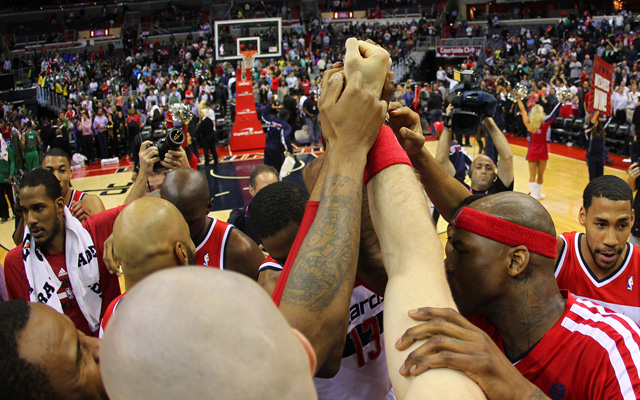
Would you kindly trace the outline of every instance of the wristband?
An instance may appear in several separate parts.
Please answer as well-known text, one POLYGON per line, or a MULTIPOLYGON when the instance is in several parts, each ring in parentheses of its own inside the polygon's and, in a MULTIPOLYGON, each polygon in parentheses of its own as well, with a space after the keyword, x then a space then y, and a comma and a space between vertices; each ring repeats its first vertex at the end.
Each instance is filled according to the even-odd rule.
POLYGON ((376 140, 373 146, 370 150, 367 157, 367 162, 364 173, 364 184, 366 185, 371 178, 384 169, 392 165, 399 164, 406 164, 411 166, 410 161, 405 151, 401 146, 391 128, 387 125, 383 125, 380 130, 376 140))
POLYGON ((451 119, 452 121, 451 115, 447 115, 446 117, 445 115, 444 128, 449 129, 451 129, 451 119))

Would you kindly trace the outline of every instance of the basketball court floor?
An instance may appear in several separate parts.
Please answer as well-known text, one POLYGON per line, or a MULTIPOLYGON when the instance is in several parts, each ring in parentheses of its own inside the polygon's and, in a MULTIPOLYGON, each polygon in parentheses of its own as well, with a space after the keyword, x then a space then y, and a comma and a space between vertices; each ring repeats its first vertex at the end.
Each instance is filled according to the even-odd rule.
MULTIPOLYGON (((545 175, 544 191, 546 198, 541 201, 554 219, 557 233, 583 229, 578 222, 578 214, 582 201, 582 192, 588 181, 588 172, 584 159, 585 153, 583 149, 570 148, 563 145, 551 144, 551 155, 545 175)), ((216 166, 199 167, 207 176, 211 195, 214 199, 212 216, 226 220, 232 208, 240 207, 249 201, 251 197, 248 190, 248 177, 254 167, 263 163, 262 153, 229 154, 227 147, 218 147, 221 163, 216 166)), ((100 196, 107 209, 122 204, 131 185, 131 163, 122 159, 119 165, 106 167, 95 166, 82 168, 74 171, 72 182, 73 188, 100 196)), ((528 166, 525 159, 527 142, 525 138, 508 137, 514 154, 515 191, 528 193, 528 166)), ((293 173, 285 179, 303 186, 301 172, 304 166, 323 153, 321 148, 301 147, 295 150, 296 164, 293 173)), ((10 220, 0 225, 0 261, 3 261, 7 251, 15 247, 12 240, 14 221, 10 220)), ((626 181, 628 164, 619 157, 612 156, 615 162, 613 166, 605 168, 605 174, 617 175, 626 181)), ((442 243, 446 242, 446 222, 440 219, 437 227, 442 243)), ((478 150, 476 146, 466 149, 473 159, 478 150)), ((429 140, 428 145, 431 152, 435 153, 437 143, 429 140)))

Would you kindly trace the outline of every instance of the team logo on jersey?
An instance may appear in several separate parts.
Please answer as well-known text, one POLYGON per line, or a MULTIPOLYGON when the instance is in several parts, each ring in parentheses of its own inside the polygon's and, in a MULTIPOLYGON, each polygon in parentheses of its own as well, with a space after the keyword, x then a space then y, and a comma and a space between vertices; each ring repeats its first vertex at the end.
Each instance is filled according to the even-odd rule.
POLYGON ((209 253, 205 253, 204 258, 203 266, 204 264, 204 266, 208 266, 209 262, 209 253))
POLYGON ((563 384, 559 383, 554 383, 551 387, 549 391, 550 398, 553 400, 561 400, 565 397, 566 393, 566 390, 563 384))
POLYGON ((633 276, 629 276, 628 279, 628 281, 627 290, 632 291, 632 287, 634 283, 633 278, 633 276))

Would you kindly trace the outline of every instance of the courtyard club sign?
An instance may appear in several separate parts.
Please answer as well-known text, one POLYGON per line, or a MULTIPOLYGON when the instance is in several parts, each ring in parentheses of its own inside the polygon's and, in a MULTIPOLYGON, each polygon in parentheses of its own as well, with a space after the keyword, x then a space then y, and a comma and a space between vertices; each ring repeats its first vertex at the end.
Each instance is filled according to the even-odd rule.
POLYGON ((436 46, 436 57, 467 57, 472 55, 476 55, 482 50, 482 46, 436 46))

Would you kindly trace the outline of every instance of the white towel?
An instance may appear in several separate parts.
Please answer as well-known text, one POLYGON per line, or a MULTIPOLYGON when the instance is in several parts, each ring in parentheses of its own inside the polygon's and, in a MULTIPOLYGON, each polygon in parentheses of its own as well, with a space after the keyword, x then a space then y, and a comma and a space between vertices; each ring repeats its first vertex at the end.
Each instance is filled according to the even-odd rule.
MULTIPOLYGON (((96 331, 99 327, 102 302, 98 261, 94 244, 89 232, 83 227, 79 220, 72 216, 66 206, 64 210, 65 222, 65 259, 71 285, 76 300, 92 331, 96 331)), ((23 256, 25 268, 30 288, 30 301, 46 304, 62 314, 62 306, 57 293, 61 286, 61 282, 54 273, 47 260, 37 246, 26 225, 23 243, 23 256)))
POLYGON ((5 140, 4 139, 0 139, 0 159, 5 160, 3 161, 8 161, 9 156, 8 151, 7 144, 5 140))

